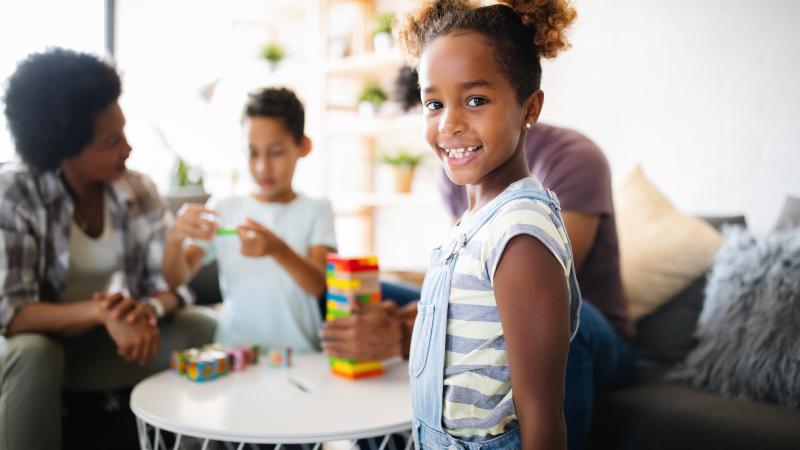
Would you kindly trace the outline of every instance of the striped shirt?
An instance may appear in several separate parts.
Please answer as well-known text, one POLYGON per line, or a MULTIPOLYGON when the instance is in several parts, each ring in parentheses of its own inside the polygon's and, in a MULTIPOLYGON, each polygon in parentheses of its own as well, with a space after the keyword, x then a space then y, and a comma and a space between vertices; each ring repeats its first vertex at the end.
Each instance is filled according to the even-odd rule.
MULTIPOLYGON (((453 273, 449 302, 447 326, 442 427, 451 435, 467 441, 478 441, 488 439, 518 426, 513 399, 504 334, 494 296, 493 281, 495 270, 506 245, 515 236, 526 234, 539 239, 553 254, 562 266, 567 284, 572 266, 567 235, 557 216, 558 212, 553 210, 545 203, 530 199, 517 199, 509 202, 500 208, 494 217, 487 221, 459 254, 453 273)), ((532 177, 514 182, 508 189, 523 187, 541 188, 541 184, 532 177)), ((456 225, 450 238, 470 228, 469 219, 465 218, 456 225)), ((570 292, 570 302, 577 302, 579 293, 570 292)))

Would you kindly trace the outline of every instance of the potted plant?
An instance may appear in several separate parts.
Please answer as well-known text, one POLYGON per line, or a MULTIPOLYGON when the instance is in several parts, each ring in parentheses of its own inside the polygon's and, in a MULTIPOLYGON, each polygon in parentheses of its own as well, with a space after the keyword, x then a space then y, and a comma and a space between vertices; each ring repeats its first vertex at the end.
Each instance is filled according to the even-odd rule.
POLYGON ((400 150, 394 154, 384 153, 381 157, 381 162, 388 165, 392 166, 394 170, 395 182, 396 191, 400 193, 410 193, 412 184, 415 167, 420 164, 424 157, 422 154, 414 154, 404 150, 400 150))
POLYGON ((262 58, 266 61, 270 70, 274 70, 279 62, 285 57, 285 53, 283 47, 280 43, 276 42, 268 42, 262 49, 261 54, 262 58))
POLYGON ((358 106, 359 114, 369 117, 374 115, 378 111, 380 107, 388 98, 388 96, 378 83, 374 81, 370 81, 364 85, 358 97, 359 104, 358 106))
POLYGON ((373 47, 375 52, 387 51, 393 47, 392 26, 396 16, 392 13, 384 13, 377 16, 373 32, 373 47))

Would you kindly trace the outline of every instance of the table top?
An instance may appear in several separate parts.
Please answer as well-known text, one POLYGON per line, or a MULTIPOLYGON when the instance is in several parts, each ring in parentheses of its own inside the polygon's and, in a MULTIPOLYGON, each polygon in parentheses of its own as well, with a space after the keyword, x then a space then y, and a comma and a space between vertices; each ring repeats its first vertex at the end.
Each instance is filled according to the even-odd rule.
POLYGON ((352 381, 331 374, 326 355, 316 354, 293 355, 292 368, 271 368, 263 361, 240 372, 232 373, 213 381, 194 382, 167 370, 147 378, 135 386, 130 399, 131 409, 137 417, 158 428, 182 434, 218 440, 255 443, 306 443, 370 437, 408 430, 412 419, 407 361, 395 361, 387 365, 383 376, 352 381))

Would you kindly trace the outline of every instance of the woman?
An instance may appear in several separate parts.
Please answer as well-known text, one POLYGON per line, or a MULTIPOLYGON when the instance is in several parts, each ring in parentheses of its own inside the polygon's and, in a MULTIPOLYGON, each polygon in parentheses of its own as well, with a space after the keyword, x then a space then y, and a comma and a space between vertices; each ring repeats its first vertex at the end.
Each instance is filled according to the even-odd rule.
POLYGON ((158 320, 180 309, 182 298, 169 290, 160 273, 167 214, 153 183, 144 176, 125 169, 131 150, 124 133, 125 119, 118 102, 122 87, 116 70, 93 56, 62 49, 53 49, 30 56, 21 62, 8 81, 5 113, 21 162, 0 166, 0 331, 6 337, 0 355, 0 449, 33 448, 60 448, 61 390, 107 390, 130 386, 148 374, 167 367, 169 351, 210 341, 215 323, 201 314, 184 312, 159 324, 158 320))

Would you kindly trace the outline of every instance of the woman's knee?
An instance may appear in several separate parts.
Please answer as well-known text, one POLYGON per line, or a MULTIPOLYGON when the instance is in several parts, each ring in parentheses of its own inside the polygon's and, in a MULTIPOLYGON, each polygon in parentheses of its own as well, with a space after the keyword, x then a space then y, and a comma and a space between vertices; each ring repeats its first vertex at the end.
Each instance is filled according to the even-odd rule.
POLYGON ((62 344, 56 339, 37 333, 23 333, 6 338, 0 351, 0 367, 3 372, 3 384, 11 377, 30 382, 41 389, 44 383, 60 384, 64 365, 64 352, 62 344))

